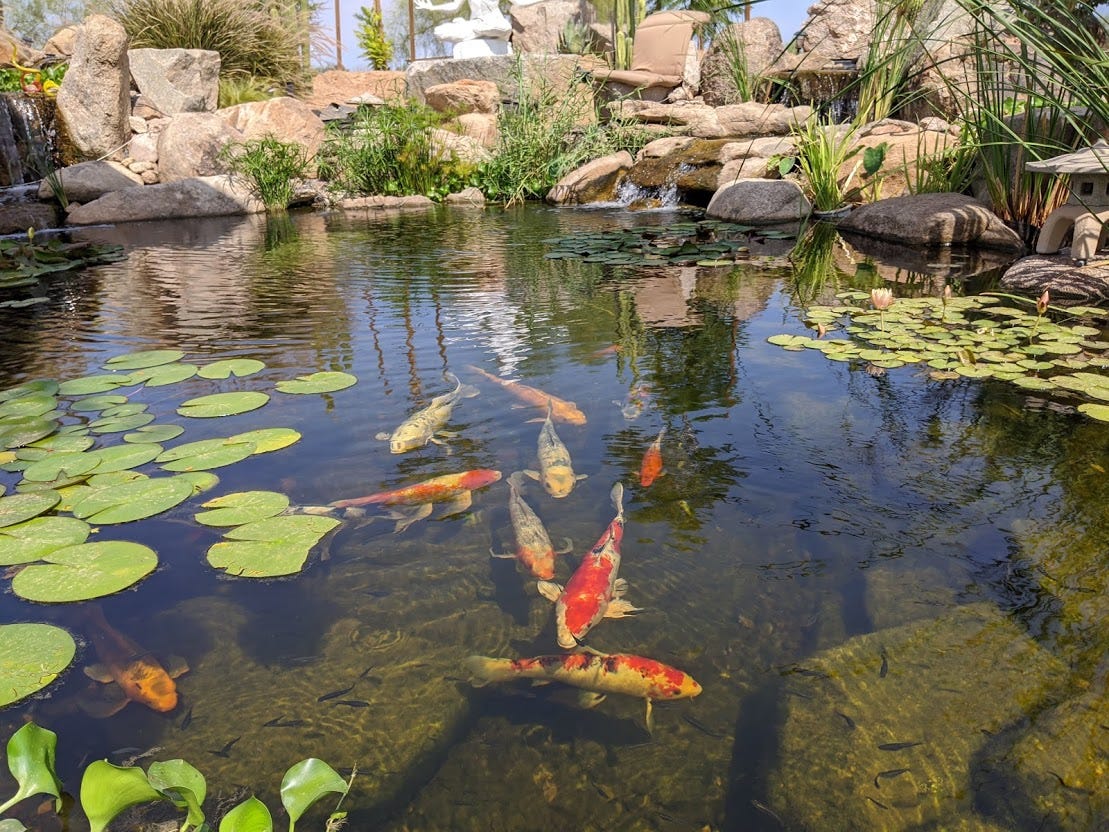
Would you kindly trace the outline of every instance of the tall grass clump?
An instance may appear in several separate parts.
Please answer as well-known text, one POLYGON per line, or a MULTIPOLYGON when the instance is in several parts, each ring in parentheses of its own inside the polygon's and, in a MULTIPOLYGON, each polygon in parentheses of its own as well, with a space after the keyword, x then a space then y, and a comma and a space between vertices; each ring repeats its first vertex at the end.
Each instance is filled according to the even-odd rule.
POLYGON ((885 159, 886 144, 866 148, 856 143, 858 124, 841 125, 828 123, 814 117, 793 126, 792 136, 796 150, 796 163, 802 175, 802 185, 817 212, 835 211, 862 197, 863 188, 870 182, 877 188, 878 182, 875 178, 885 159))
POLYGON ((735 88, 735 100, 726 103, 740 103, 750 101, 768 101, 772 83, 765 75, 752 71, 748 58, 744 41, 737 34, 733 28, 729 27, 722 32, 719 37, 720 52, 723 56, 728 76, 735 88))
POLYGON ((307 176, 309 169, 309 162, 305 148, 299 143, 282 141, 270 133, 262 138, 226 145, 221 152, 221 156, 228 164, 230 171, 244 180, 252 194, 271 211, 284 211, 292 200, 297 182, 307 176))
POLYGON ((877 0, 875 7, 876 20, 867 51, 859 67, 859 77, 855 85, 858 91, 857 121, 864 122, 880 120, 889 117, 902 102, 910 69, 922 39, 916 28, 925 0, 877 0))
POLYGON ((277 0, 110 0, 109 10, 123 26, 130 40, 131 47, 204 49, 219 52, 221 59, 221 76, 240 75, 272 80, 280 84, 302 81, 304 74, 309 21, 277 0))

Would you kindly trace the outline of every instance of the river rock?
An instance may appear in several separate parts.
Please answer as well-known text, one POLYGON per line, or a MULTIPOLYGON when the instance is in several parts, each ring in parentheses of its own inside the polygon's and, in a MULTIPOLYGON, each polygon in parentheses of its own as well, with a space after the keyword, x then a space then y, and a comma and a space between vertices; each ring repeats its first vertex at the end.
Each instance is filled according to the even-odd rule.
POLYGON ((1001 279, 1000 286, 1007 291, 1014 292, 1031 297, 1039 297, 1044 290, 1048 290, 1053 301, 1064 300, 1096 305, 1109 303, 1109 262, 1103 259, 1091 261, 1083 266, 1077 266, 1068 254, 1062 255, 1033 255, 1020 259, 1007 270, 1001 279))
POLYGON ((182 112, 211 112, 218 107, 220 56, 218 52, 200 49, 163 49, 143 48, 129 50, 128 55, 132 78, 138 90, 162 113, 171 115, 182 112))
POLYGON ((568 22, 581 18, 581 2, 577 0, 546 0, 540 2, 523 5, 512 4, 509 9, 509 16, 512 26, 511 43, 515 52, 522 53, 559 54, 562 34, 568 22))
POLYGON ((756 79, 769 68, 783 51, 783 42, 779 28, 773 20, 763 17, 755 17, 750 20, 732 24, 714 38, 713 44, 702 62, 700 92, 706 104, 713 106, 739 103, 746 99, 740 94, 735 75, 736 69, 744 69, 748 79, 756 79))
POLYGON ((930 193, 884 199, 855 208, 840 224, 840 229, 909 245, 948 245, 956 243, 1021 252, 1024 246, 1019 236, 986 207, 972 198, 957 193, 930 193))
POLYGON ((475 187, 467 187, 460 191, 448 194, 444 199, 444 204, 466 207, 481 207, 485 205, 486 201, 485 197, 481 190, 475 187))
POLYGON ((158 136, 157 150, 161 177, 164 182, 214 175, 228 172, 228 164, 221 156, 224 146, 245 140, 243 134, 229 124, 225 118, 215 113, 198 113, 192 112, 179 114, 170 119, 158 136))
POLYGON ((95 14, 88 17, 80 27, 75 42, 74 53, 57 95, 57 120, 60 136, 61 155, 66 164, 101 158, 122 158, 124 146, 130 137, 130 75, 127 51, 128 40, 122 25, 107 16, 95 14))
POLYGON ((243 141, 255 140, 271 135, 285 142, 295 142, 304 148, 309 158, 315 155, 323 141, 326 130, 324 123, 308 104, 291 97, 284 96, 257 102, 249 102, 218 110, 217 115, 242 136, 243 141))
POLYGON ((463 79, 458 81, 434 85, 425 90, 425 102, 432 109, 438 112, 459 115, 467 113, 477 113, 492 114, 497 111, 500 101, 500 96, 496 83, 486 80, 463 79))
POLYGON ((246 214, 264 211, 266 207, 251 195, 246 188, 227 176, 207 176, 180 180, 109 193, 91 202, 72 207, 68 215, 68 221, 75 225, 246 214))
POLYGON ((25 233, 29 228, 42 229, 59 227, 59 209, 56 203, 25 201, 0 203, 0 234, 14 234, 25 233))
POLYGON ((759 225, 801 221, 812 213, 812 205, 796 182, 789 180, 753 179, 741 179, 716 191, 705 212, 708 217, 736 223, 759 225))
POLYGON ((74 25, 68 25, 60 28, 48 39, 42 50, 47 54, 62 57, 68 59, 73 55, 78 28, 74 25))
POLYGON ((555 204, 582 204, 611 201, 615 198, 616 190, 625 172, 632 167, 633 160, 629 152, 625 150, 589 162, 564 176, 551 189, 546 196, 546 201, 555 204))
MULTIPOLYGON (((94 200, 107 193, 128 188, 140 187, 144 184, 142 178, 119 162, 105 160, 84 162, 56 170, 57 179, 68 200, 72 202, 85 203, 94 200)), ((41 200, 53 197, 54 193, 48 181, 44 180, 40 185, 38 194, 41 200)))
POLYGON ((986 602, 957 608, 941 617, 862 635, 804 661, 805 674, 794 676, 798 695, 783 697, 784 718, 777 767, 769 776, 769 805, 788 828, 851 832, 896 829, 998 830, 1020 828, 1028 823, 1012 825, 1005 819, 980 815, 976 797, 983 782, 1003 780, 1013 772, 1010 764, 998 770, 984 758, 1019 741, 1026 718, 1053 702, 1067 683, 1068 667, 1037 644, 1013 619, 986 602))

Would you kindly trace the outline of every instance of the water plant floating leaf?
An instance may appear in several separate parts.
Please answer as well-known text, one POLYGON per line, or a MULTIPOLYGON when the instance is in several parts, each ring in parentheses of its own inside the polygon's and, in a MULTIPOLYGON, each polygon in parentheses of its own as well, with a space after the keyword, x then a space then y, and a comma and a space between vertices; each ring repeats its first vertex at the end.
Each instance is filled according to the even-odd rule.
POLYGON ((95 474, 109 473, 132 469, 152 461, 163 452, 162 446, 154 443, 129 443, 100 449, 89 453, 99 462, 94 469, 95 474))
POLYGON ((290 822, 290 832, 293 832, 296 823, 305 812, 321 798, 328 794, 346 795, 349 784, 328 764, 318 758, 309 758, 300 761, 288 769, 283 778, 280 791, 282 803, 288 814, 290 822))
POLYGON ((131 377, 133 382, 143 384, 147 387, 158 387, 178 383, 193 377, 197 374, 198 368, 195 364, 181 363, 172 363, 151 368, 132 372, 131 377))
POLYGON ((162 800, 163 795, 151 785, 141 768, 116 766, 103 760, 93 761, 86 769, 82 778, 80 790, 80 803, 90 823, 90 832, 104 832, 110 822, 122 812, 131 806, 162 800))
POLYGON ((357 381, 356 376, 343 372, 328 371, 330 372, 318 372, 298 377, 293 380, 278 381, 275 386, 278 391, 289 394, 306 394, 335 392, 354 385, 357 381))
POLYGON ((24 479, 31 481, 48 482, 64 478, 77 476, 88 473, 98 465, 100 461, 96 453, 86 452, 55 452, 48 454, 41 459, 32 463, 25 468, 23 472, 24 479))
POLYGON ((302 569, 313 546, 340 523, 337 519, 323 516, 289 515, 253 522, 234 528, 223 535, 227 540, 213 545, 208 552, 207 559, 212 566, 233 575, 251 578, 266 578, 294 574, 302 569))
POLYGON ((154 414, 144 413, 118 417, 105 417, 89 423, 88 427, 91 432, 100 434, 111 433, 123 433, 146 425, 155 420, 154 414))
POLYGON ((70 665, 76 654, 76 644, 72 636, 63 628, 41 623, 17 623, 0 625, 0 707, 5 707, 48 686, 70 665))
POLYGON ((54 550, 85 543, 91 531, 89 524, 76 518, 57 516, 35 517, 22 523, 0 529, 0 565, 6 566, 36 562, 54 550))
POLYGON ((190 482, 174 477, 163 478, 145 477, 137 480, 95 489, 73 505, 71 510, 74 515, 95 525, 101 525, 130 522, 154 516, 179 504, 193 495, 193 487, 190 482))
POLYGON ((73 396, 103 393, 132 384, 129 375, 106 374, 88 376, 62 382, 59 386, 59 394, 65 396, 73 396))
POLYGON ((282 449, 296 443, 301 437, 301 433, 289 428, 267 428, 236 434, 228 438, 228 442, 249 442, 255 444, 254 454, 266 453, 282 449))
POLYGON ((205 471, 197 471, 195 472, 185 472, 177 475, 178 479, 188 482, 192 487, 194 496, 212 489, 220 482, 218 475, 205 471))
POLYGON ((156 461, 166 470, 183 472, 207 470, 232 464, 241 461, 256 452, 254 442, 244 441, 236 441, 231 438, 218 438, 182 444, 166 451, 157 457, 156 461))
POLYGON ((195 520, 203 525, 214 526, 237 526, 279 515, 289 506, 289 498, 282 493, 269 491, 248 491, 225 495, 202 504, 202 507, 211 510, 195 514, 195 520))
POLYGON ((204 815, 201 807, 206 796, 206 781, 200 771, 182 759, 175 759, 151 763, 147 771, 148 782, 161 793, 187 812, 187 819, 180 829, 185 830, 195 827, 199 828, 204 822, 204 815))
POLYGON ((245 413, 263 406, 269 401, 269 394, 253 391, 236 392, 218 393, 187 400, 176 410, 179 415, 195 418, 210 418, 245 413))
POLYGON ((18 398, 29 394, 38 393, 45 393, 49 395, 54 395, 58 392, 59 386, 57 382, 51 379, 37 379, 0 391, 0 401, 6 401, 13 398, 18 398))
POLYGON ((10 399, 0 405, 0 417, 26 417, 41 416, 54 410, 57 405, 57 399, 52 395, 41 393, 34 393, 21 397, 10 399))
POLYGON ((1090 403, 1085 403, 1078 406, 1078 411, 1089 417, 1098 421, 1109 422, 1109 405, 1096 404, 1090 403))
POLYGON ((179 361, 184 355, 184 351, 173 349, 160 349, 135 352, 112 357, 105 362, 104 368, 111 371, 144 369, 179 361))
POLYGON ((226 359, 214 362, 200 367, 197 373, 200 377, 208 379, 225 379, 232 376, 241 377, 252 375, 264 369, 266 365, 261 361, 254 359, 238 358, 240 359, 226 359))
POLYGON ((0 528, 12 526, 38 516, 53 508, 61 500, 61 495, 56 492, 50 491, 0 497, 0 528))
POLYGON ((147 443, 162 443, 178 437, 184 432, 184 428, 177 425, 152 425, 138 427, 134 432, 127 433, 121 438, 124 442, 140 444, 147 443))
POLYGON ((21 420, 4 423, 0 423, 0 447, 9 449, 16 448, 31 444, 50 436, 58 430, 58 424, 54 421, 38 418, 28 420, 21 420))
POLYGON ((55 811, 61 811, 61 795, 62 785, 56 774, 55 763, 57 734, 31 722, 24 725, 14 733, 7 745, 7 756, 8 766, 19 787, 15 795, 0 807, 0 813, 26 798, 37 794, 49 794, 55 798, 55 811))
POLYGON ((112 407, 124 404, 128 401, 127 397, 117 394, 103 394, 76 400, 68 408, 75 412, 98 411, 102 411, 112 407))
POLYGON ((137 543, 125 541, 101 541, 57 549, 43 557, 44 562, 25 566, 12 580, 12 589, 15 594, 27 600, 45 603, 67 603, 88 600, 113 594, 134 585, 153 571, 157 564, 157 555, 152 549, 137 543))

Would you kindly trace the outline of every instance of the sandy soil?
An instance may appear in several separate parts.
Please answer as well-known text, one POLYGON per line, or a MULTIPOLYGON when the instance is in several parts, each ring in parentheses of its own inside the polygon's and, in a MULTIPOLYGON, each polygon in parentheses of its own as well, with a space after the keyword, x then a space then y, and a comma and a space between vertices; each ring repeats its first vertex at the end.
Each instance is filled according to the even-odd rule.
POLYGON ((321 108, 333 104, 343 104, 349 99, 368 92, 387 100, 403 98, 405 90, 405 76, 403 72, 395 71, 373 71, 359 72, 335 70, 328 70, 316 75, 313 80, 312 93, 304 99, 311 106, 321 108))

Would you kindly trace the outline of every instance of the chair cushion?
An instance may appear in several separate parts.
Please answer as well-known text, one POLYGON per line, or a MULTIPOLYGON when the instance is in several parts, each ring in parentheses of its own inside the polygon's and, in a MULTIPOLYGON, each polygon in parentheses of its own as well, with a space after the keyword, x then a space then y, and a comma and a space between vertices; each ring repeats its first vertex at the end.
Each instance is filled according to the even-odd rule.
POLYGON ((693 26, 691 22, 672 19, 670 12, 647 17, 637 28, 634 36, 631 70, 681 77, 685 68, 687 55, 693 37, 693 26), (655 17, 665 17, 665 20, 651 21, 655 17))

